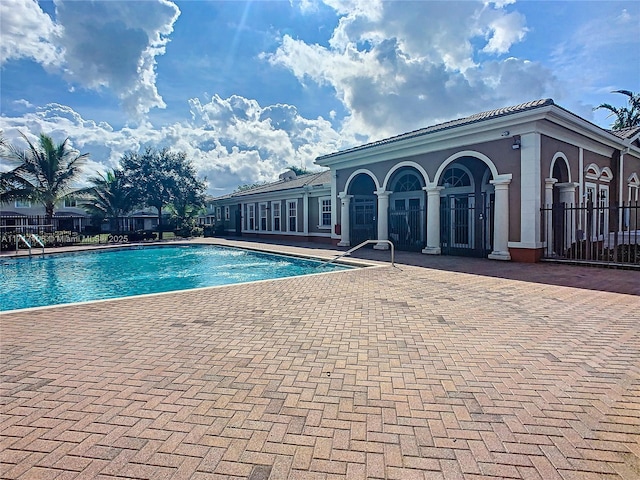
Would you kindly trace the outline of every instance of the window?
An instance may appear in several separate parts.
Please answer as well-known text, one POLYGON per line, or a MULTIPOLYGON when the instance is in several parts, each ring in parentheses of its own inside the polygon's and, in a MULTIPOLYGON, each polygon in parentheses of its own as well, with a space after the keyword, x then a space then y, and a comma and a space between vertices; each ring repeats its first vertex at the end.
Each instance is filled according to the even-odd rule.
POLYGON ((255 208, 254 204, 251 204, 247 205, 247 218, 248 216, 247 225, 247 229, 250 230, 255 230, 255 208))
POLYGON ((459 168, 453 167, 448 169, 445 173, 443 177, 443 183, 446 188, 456 187, 471 186, 471 181, 469 175, 463 170, 459 168))
POLYGON ((221 207, 216 207, 216 219, 217 221, 221 221, 221 207))
POLYGON ((259 206, 260 224, 260 230, 265 231, 267 230, 267 204, 262 202, 259 206))
POLYGON ((319 205, 319 227, 324 228, 331 228, 331 197, 324 197, 318 199, 319 205))
MULTIPOLYGON (((396 192, 407 192, 412 191, 421 190, 422 187, 419 179, 415 175, 411 174, 405 174, 396 182, 394 190, 396 192)), ((445 179, 448 177, 445 173, 445 179)))
POLYGON ((228 221, 230 220, 230 208, 229 206, 225 206, 225 220, 228 221))
POLYGON ((281 221, 280 217, 281 217, 280 213, 281 205, 279 201, 277 202, 273 202, 272 205, 273 219, 272 217, 273 230, 276 231, 280 231, 281 229, 280 221, 281 221))
POLYGON ((30 208, 31 206, 31 202, 27 200, 16 200, 15 203, 15 208, 30 208))
POLYGON ((288 207, 289 231, 293 232, 297 232, 297 201, 290 201, 286 203, 288 203, 288 207))
POLYGON ((74 207, 78 207, 78 204, 77 199, 70 197, 66 197, 64 198, 63 207, 65 208, 74 207))

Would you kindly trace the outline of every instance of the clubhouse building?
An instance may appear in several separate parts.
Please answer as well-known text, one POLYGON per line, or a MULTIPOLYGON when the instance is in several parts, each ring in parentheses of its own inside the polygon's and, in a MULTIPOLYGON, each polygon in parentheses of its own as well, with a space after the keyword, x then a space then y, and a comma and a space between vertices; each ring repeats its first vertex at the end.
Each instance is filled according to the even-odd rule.
POLYGON ((638 205, 640 186, 640 127, 617 131, 603 129, 557 105, 549 98, 520 105, 484 112, 318 157, 315 163, 326 168, 323 172, 297 176, 291 171, 284 173, 277 182, 212 199, 206 221, 217 224, 219 232, 266 238, 329 242, 345 247, 354 246, 366 240, 379 240, 374 248, 387 249, 387 239, 399 249, 420 251, 426 254, 465 255, 495 259, 534 262, 543 257, 561 255, 585 242, 606 246, 612 234, 617 242, 640 243, 638 205))

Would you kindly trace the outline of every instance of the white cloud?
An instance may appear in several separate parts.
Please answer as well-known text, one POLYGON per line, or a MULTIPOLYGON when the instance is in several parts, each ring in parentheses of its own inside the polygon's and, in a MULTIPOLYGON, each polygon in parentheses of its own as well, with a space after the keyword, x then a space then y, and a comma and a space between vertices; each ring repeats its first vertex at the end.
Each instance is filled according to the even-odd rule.
POLYGON ((555 88, 553 75, 539 64, 516 58, 501 58, 514 44, 523 40, 527 32, 524 17, 516 12, 506 12, 500 8, 509 2, 486 4, 480 2, 403 2, 401 8, 394 2, 367 2, 365 7, 349 9, 349 2, 325 1, 342 15, 327 47, 284 36, 278 49, 266 57, 272 65, 285 67, 302 83, 312 82, 331 86, 349 114, 344 120, 342 132, 354 136, 358 134, 379 138, 409 130, 453 117, 548 95, 555 88), (493 55, 490 60, 478 61, 480 52, 493 55), (517 88, 520 81, 530 89, 517 88))
POLYGON ((186 153, 196 166, 201 176, 208 178, 211 194, 222 194, 234 190, 238 185, 260 181, 274 181, 290 164, 317 170, 313 162, 319 156, 345 147, 349 144, 332 127, 329 121, 322 118, 310 119, 302 117, 294 106, 279 104, 262 107, 254 100, 233 96, 225 99, 216 95, 205 104, 196 98, 189 100, 192 117, 190 122, 172 124, 162 127, 156 127, 146 122, 116 130, 106 123, 86 119, 67 105, 51 104, 37 108, 19 117, 0 116, 0 130, 9 142, 19 141, 19 131, 33 135, 45 132, 59 142, 68 136, 74 148, 91 154, 92 163, 84 170, 89 177, 98 171, 117 166, 120 158, 127 151, 137 151, 148 145, 159 148, 166 147, 186 153))
POLYGON ((489 40, 483 50, 484 52, 502 54, 507 53, 513 44, 520 42, 523 40, 528 30, 525 26, 525 20, 524 16, 516 12, 498 16, 489 22, 488 29, 490 33, 488 34, 489 40))
POLYGON ((151 109, 166 107, 156 88, 156 57, 163 54, 174 24, 180 14, 178 7, 172 2, 164 0, 137 2, 118 1, 110 2, 83 2, 56 0, 56 12, 58 21, 65 29, 60 41, 66 52, 65 77, 70 81, 91 89, 109 88, 119 97, 126 111, 139 119, 151 109))
POLYGON ((16 60, 22 58, 30 58, 46 67, 59 66, 62 61, 63 52, 61 46, 57 44, 58 39, 62 32, 61 26, 55 24, 49 16, 43 11, 35 0, 3 0, 0 4, 0 66, 10 60, 16 60))
POLYGON ((56 22, 44 12, 34 0, 3 0, 0 4, 0 16, 2 20, 2 35, 0 45, 0 63, 27 57, 41 64, 51 72, 57 72, 70 82, 70 91, 75 91, 77 86, 94 90, 109 89, 121 102, 126 112, 138 121, 153 108, 164 108, 165 104, 156 87, 156 57, 164 54, 173 26, 180 14, 178 7, 169 0, 89 2, 55 0, 56 22))

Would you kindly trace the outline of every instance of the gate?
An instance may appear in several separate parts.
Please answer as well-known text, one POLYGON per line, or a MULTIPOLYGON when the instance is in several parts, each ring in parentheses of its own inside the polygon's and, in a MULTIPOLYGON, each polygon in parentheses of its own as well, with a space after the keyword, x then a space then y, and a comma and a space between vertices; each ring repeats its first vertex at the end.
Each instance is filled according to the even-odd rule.
POLYGON ((394 244, 397 249, 411 251, 421 251, 425 244, 425 211, 418 205, 413 207, 410 203, 409 209, 389 210, 389 238, 394 244))
POLYGON ((350 208, 350 215, 351 219, 350 226, 350 241, 352 245, 356 245, 366 240, 371 240, 376 239, 377 228, 375 212, 377 199, 376 197, 362 196, 356 196, 351 203, 350 208))
POLYGON ((482 193, 481 195, 467 194, 449 195, 441 198, 441 212, 440 232, 442 253, 448 255, 479 257, 487 257, 492 250, 493 194, 482 193))

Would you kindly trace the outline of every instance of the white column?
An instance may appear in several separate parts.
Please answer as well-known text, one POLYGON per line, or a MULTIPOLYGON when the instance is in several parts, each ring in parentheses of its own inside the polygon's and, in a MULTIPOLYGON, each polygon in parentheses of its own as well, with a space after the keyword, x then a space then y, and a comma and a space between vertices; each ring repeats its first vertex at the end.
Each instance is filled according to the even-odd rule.
POLYGON ((505 175, 498 175, 496 179, 489 181, 494 185, 495 189, 494 224, 494 248, 491 254, 487 258, 498 260, 510 260, 511 258, 508 248, 509 228, 509 186, 512 176, 510 173, 505 175))
POLYGON ((553 244, 553 234, 554 236, 553 227, 553 189, 558 180, 554 178, 545 178, 545 202, 544 206, 545 210, 545 240, 547 243, 547 252, 551 251, 553 244))
POLYGON ((560 190, 560 202, 566 205, 567 209, 563 209, 563 213, 564 217, 563 221, 564 225, 564 248, 567 249, 575 242, 576 238, 577 221, 579 216, 577 210, 567 210, 568 208, 576 206, 575 192, 580 183, 574 182, 569 182, 567 183, 559 183, 556 185, 560 190))
POLYGON ((427 245, 421 252, 425 254, 432 254, 437 255, 441 254, 440 237, 440 193, 445 187, 438 186, 437 183, 428 183, 426 187, 422 188, 427 192, 427 245))
POLYGON ((524 179, 520 186, 520 218, 522 219, 520 227, 520 240, 517 244, 521 248, 534 249, 542 247, 541 240, 541 217, 540 212, 542 200, 540 187, 542 182, 541 163, 541 135, 537 133, 521 134, 520 163, 520 178, 524 179))
POLYGON ((303 232, 305 236, 309 234, 309 197, 308 186, 305 186, 303 196, 303 232))
POLYGON ((335 231, 335 225, 338 223, 337 218, 338 218, 337 211, 337 204, 336 199, 338 198, 337 191, 337 171, 332 170, 331 183, 331 238, 334 239, 340 238, 335 231))
POLYGON ((341 246, 350 247, 350 201, 353 195, 347 195, 346 192, 343 192, 338 195, 341 200, 341 241, 336 245, 341 246))
MULTIPOLYGON (((378 198, 377 205, 377 220, 378 240, 388 240, 388 226, 389 204, 389 197, 392 192, 388 191, 375 191, 378 198)), ((389 245, 385 242, 379 242, 372 248, 379 250, 389 250, 389 245)))

